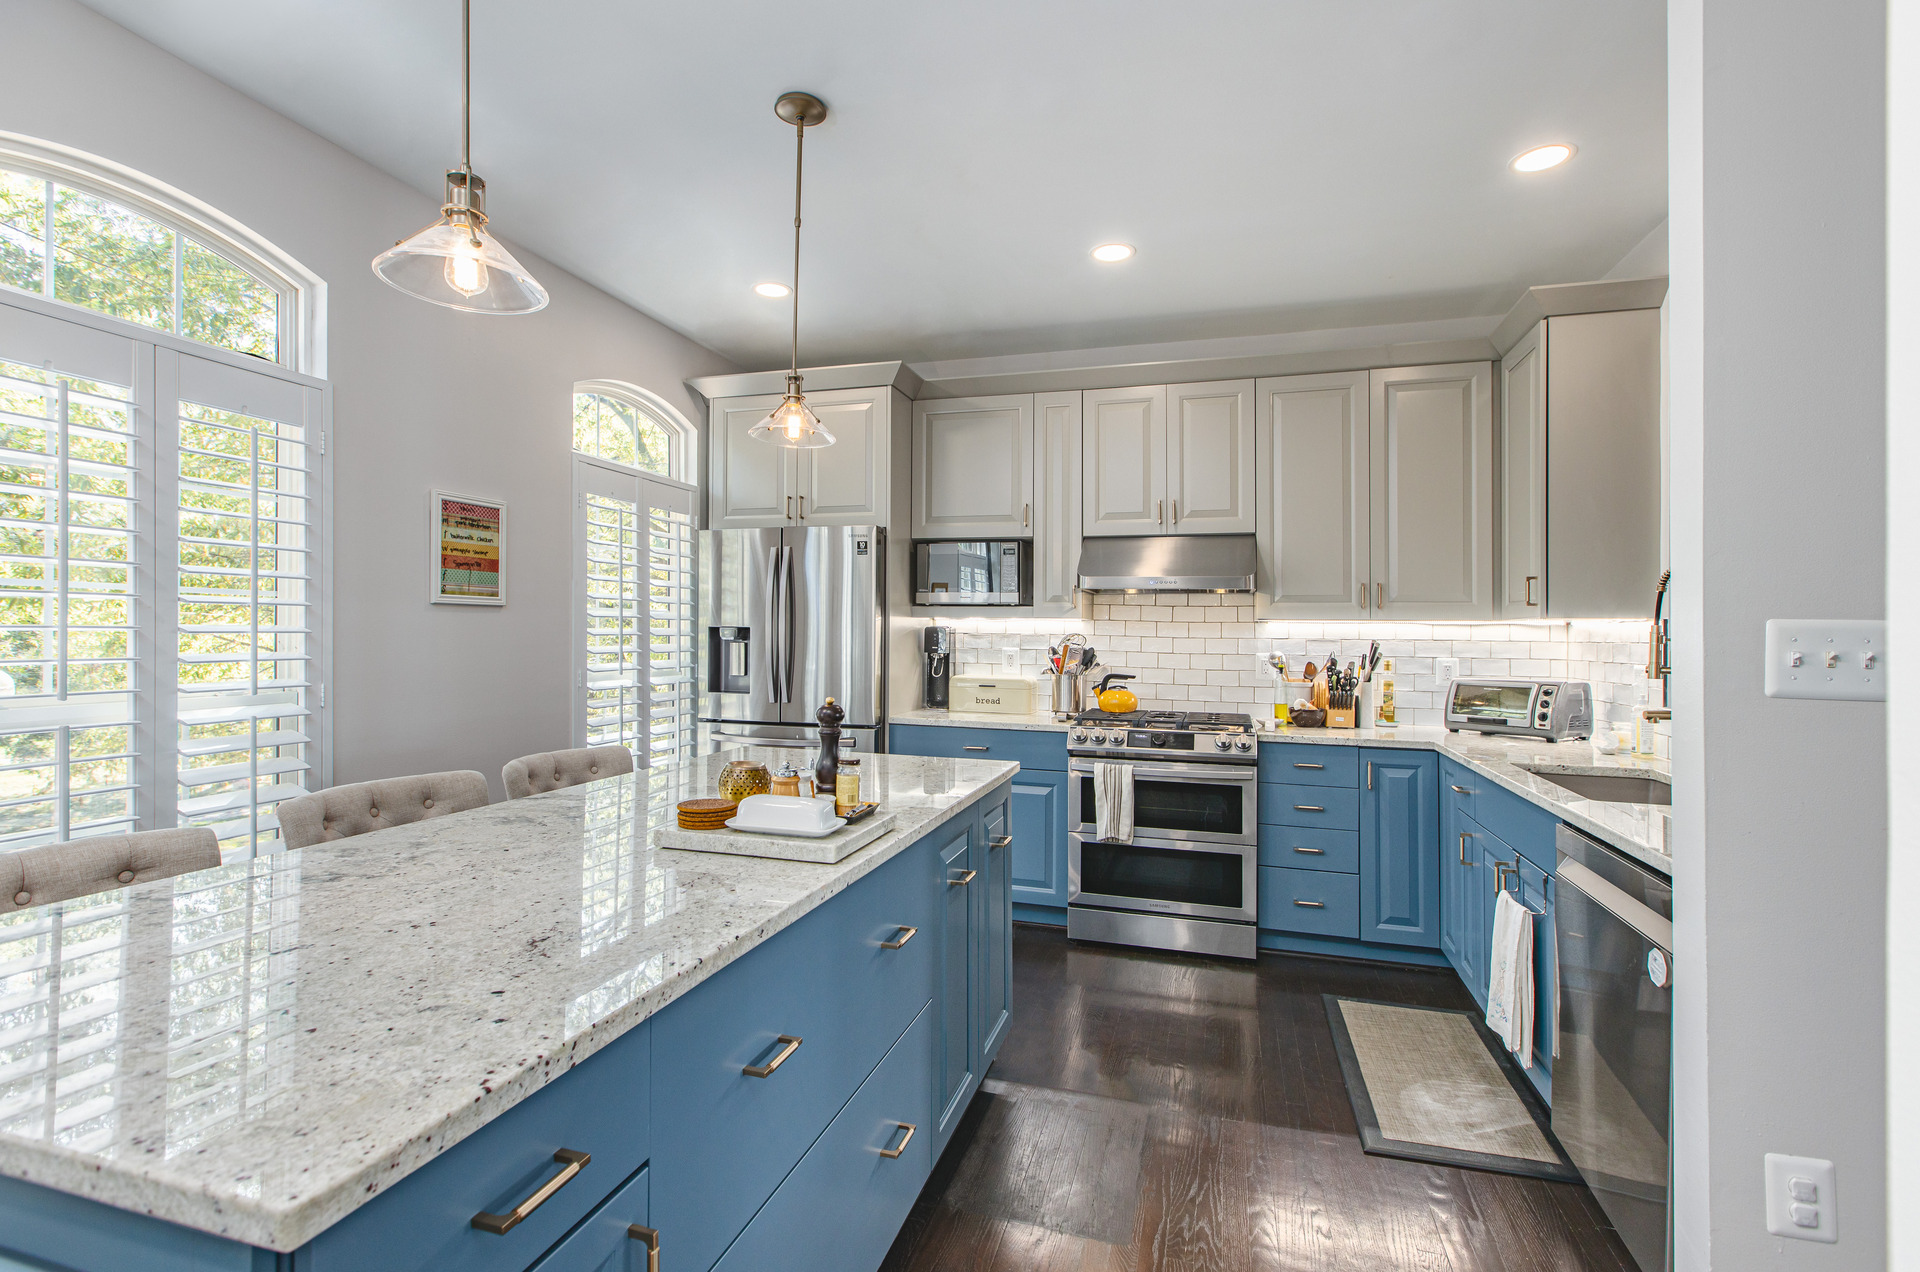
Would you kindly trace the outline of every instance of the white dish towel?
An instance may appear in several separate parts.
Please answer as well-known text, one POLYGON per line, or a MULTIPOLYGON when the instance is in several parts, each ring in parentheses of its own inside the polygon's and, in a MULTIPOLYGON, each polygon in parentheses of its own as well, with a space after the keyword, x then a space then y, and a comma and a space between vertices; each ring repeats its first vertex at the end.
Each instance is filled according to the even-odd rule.
POLYGON ((1134 827, 1134 795, 1131 765, 1123 763, 1095 762, 1094 769, 1096 835, 1103 840, 1125 843, 1132 839, 1134 827))
POLYGON ((1491 946, 1490 979, 1486 1022, 1525 1069, 1531 1067, 1535 1003, 1533 964, 1533 912, 1504 889, 1497 894, 1491 946))

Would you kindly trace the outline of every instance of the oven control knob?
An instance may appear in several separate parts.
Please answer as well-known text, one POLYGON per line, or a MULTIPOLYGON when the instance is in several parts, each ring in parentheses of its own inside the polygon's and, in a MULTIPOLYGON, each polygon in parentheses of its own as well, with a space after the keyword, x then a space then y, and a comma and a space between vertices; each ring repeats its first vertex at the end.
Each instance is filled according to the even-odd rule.
POLYGON ((1094 732, 1089 735, 1089 740, 1095 745, 1104 745, 1107 740, 1106 735, 1101 732, 1094 732))
POLYGON ((1234 746, 1237 751, 1243 752, 1247 752, 1252 750, 1254 744, 1251 738, 1244 738, 1235 739, 1234 746))
POLYGON ((1149 736, 1150 745, 1157 747, 1166 747, 1168 740, 1167 734, 1161 732, 1151 732, 1149 736))
POLYGON ((1071 734, 1071 740, 1076 743, 1084 743, 1087 739, 1087 735, 1085 731, 1080 729, 1074 729, 1071 734))
POLYGON ((1214 746, 1216 750, 1223 751, 1230 749, 1231 743, 1230 739, 1225 735, 1216 735, 1214 739, 1214 746))

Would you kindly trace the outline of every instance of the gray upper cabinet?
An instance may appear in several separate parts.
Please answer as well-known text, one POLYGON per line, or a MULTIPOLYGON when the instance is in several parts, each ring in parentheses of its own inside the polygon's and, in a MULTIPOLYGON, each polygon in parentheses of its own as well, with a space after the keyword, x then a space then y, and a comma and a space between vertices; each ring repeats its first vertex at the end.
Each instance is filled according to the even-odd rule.
POLYGON ((780 395, 722 399, 711 403, 708 527, 716 529, 757 528, 808 525, 887 525, 889 520, 895 391, 887 387, 825 390, 807 395, 808 403, 835 438, 835 446, 820 449, 794 450, 748 437, 748 430, 780 402, 780 395))
POLYGON ((1662 552, 1660 322, 1658 308, 1549 316, 1509 351, 1501 364, 1503 418, 1501 427, 1502 575, 1509 613, 1515 613, 1513 580, 1539 576, 1528 615, 1556 618, 1649 618, 1662 552))
POLYGON ((1164 386, 1145 388, 1090 390, 1083 393, 1083 528, 1086 535, 1143 535, 1167 533, 1166 409, 1167 392, 1164 386))
POLYGON ((1368 435, 1368 373, 1358 371, 1261 379, 1257 385, 1258 532, 1260 575, 1257 585, 1262 618, 1350 619, 1368 616, 1371 606, 1370 498, 1368 435))
POLYGON ((1168 386, 1167 393, 1167 529, 1173 533, 1254 533, 1256 520, 1255 382, 1250 380, 1168 386))
POLYGON ((1499 507, 1499 557, 1497 609, 1499 616, 1520 619, 1546 616, 1546 446, 1547 322, 1536 325, 1510 352, 1499 366, 1500 414, 1498 446, 1500 502, 1499 507))
POLYGON ((1489 617, 1493 612, 1493 487, 1492 364, 1477 362, 1370 372, 1369 450, 1373 615, 1380 618, 1465 619, 1489 617))
POLYGON ((1033 535, 1035 492, 1034 396, 1005 396, 917 401, 912 406, 913 488, 912 534, 915 539, 968 538, 1021 538, 1033 535))
POLYGON ((1076 391, 1038 393, 1033 396, 1034 444, 1034 611, 1036 615, 1066 615, 1076 613, 1078 564, 1082 534, 1082 476, 1083 436, 1082 392, 1076 391))

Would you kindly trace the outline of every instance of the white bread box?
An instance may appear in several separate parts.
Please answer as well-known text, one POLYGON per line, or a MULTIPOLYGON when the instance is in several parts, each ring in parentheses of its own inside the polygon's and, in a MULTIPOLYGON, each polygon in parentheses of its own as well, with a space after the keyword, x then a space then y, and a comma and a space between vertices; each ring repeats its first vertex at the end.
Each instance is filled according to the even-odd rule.
POLYGON ((1034 684, 1031 680, 1014 677, 953 677, 949 691, 949 710, 1014 714, 1031 714, 1034 684))

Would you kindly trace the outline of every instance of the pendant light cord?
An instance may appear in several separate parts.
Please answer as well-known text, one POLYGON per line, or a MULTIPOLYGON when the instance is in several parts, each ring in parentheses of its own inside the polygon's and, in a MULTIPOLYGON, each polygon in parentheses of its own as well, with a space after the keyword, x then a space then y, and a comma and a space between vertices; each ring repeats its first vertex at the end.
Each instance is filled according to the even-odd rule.
POLYGON ((463 170, 471 176, 472 170, 470 147, 471 131, 471 36, 470 32, 471 0, 462 0, 463 12, 463 170))
POLYGON ((805 121, 797 121, 795 217, 794 221, 795 235, 793 279, 791 374, 797 378, 798 301, 798 276, 800 260, 801 218, 801 206, 805 121))

